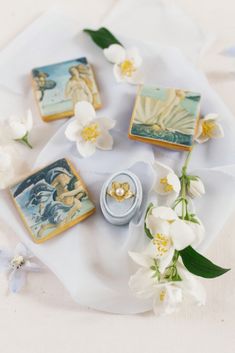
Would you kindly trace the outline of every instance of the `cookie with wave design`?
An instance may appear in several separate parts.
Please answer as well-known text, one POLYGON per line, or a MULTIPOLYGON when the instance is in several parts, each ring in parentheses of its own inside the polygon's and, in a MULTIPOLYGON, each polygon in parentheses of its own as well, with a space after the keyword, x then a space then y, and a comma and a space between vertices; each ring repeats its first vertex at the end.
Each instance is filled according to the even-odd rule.
POLYGON ((10 193, 13 199, 17 209, 33 240, 37 243, 41 243, 55 236, 88 217, 95 211, 95 206, 89 197, 88 192, 83 182, 73 166, 67 159, 61 159, 30 175, 10 188, 10 193))

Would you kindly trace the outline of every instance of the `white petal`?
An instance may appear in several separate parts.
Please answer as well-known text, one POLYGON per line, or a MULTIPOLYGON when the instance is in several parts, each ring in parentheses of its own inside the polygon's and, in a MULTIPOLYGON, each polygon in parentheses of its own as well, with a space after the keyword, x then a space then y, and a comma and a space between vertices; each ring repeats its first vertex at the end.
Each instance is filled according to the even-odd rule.
POLYGON ((209 137, 208 136, 203 134, 203 124, 205 119, 203 118, 202 117, 199 121, 197 131, 195 137, 195 141, 200 144, 203 143, 207 142, 209 139, 209 137))
POLYGON ((103 52, 107 60, 111 62, 111 63, 118 64, 125 60, 126 56, 126 52, 124 48, 121 45, 117 44, 112 44, 107 48, 103 50, 103 52))
POLYGON ((169 233, 170 226, 169 222, 161 218, 157 217, 156 217, 150 213, 146 218, 146 226, 149 230, 150 232, 153 236, 158 233, 165 234, 163 235, 168 235, 169 233))
POLYGON ((118 83, 125 82, 125 80, 121 73, 121 72, 120 68, 118 64, 115 64, 113 67, 113 73, 115 78, 118 83))
POLYGON ((193 248, 197 248, 200 244, 204 238, 205 236, 205 229, 202 223, 200 221, 200 224, 192 222, 186 221, 186 222, 190 227, 195 235, 195 239, 194 240, 191 244, 191 245, 193 248))
POLYGON ((102 129, 110 130, 111 129, 116 125, 116 120, 115 120, 108 118, 102 117, 104 118, 100 118, 94 119, 94 123, 97 122, 101 128, 102 129))
POLYGON ((160 257, 158 257, 159 263, 159 269, 160 273, 164 273, 164 272, 166 269, 170 264, 173 258, 175 250, 173 246, 171 246, 168 251, 164 256, 160 257))
POLYGON ((170 235, 172 239, 174 246, 176 250, 181 250, 193 243, 196 237, 189 225, 185 222, 182 220, 178 219, 172 223, 170 227, 170 235))
POLYGON ((31 110, 29 110, 27 111, 26 124, 26 128, 29 133, 32 129, 33 125, 33 121, 32 114, 31 110))
POLYGON ((196 139, 201 136, 203 131, 202 127, 203 123, 203 119, 202 118, 200 119, 199 120, 196 133, 195 135, 195 139, 196 139))
POLYGON ((182 289, 177 286, 176 286, 173 284, 167 286, 167 292, 169 300, 172 306, 177 305, 182 302, 183 298, 182 293, 182 289))
POLYGON ((155 257, 156 259, 156 247, 154 245, 152 240, 150 240, 146 248, 144 249, 143 254, 147 256, 153 260, 155 257))
POLYGON ((176 286, 169 284, 165 285, 160 285, 155 295, 154 294, 153 308, 155 315, 159 316, 171 314, 179 310, 179 304, 181 304, 182 300, 182 289, 176 286), (163 291, 165 294, 164 299, 161 297, 163 291))
POLYGON ((9 276, 9 288, 12 293, 17 293, 22 289, 25 284, 26 280, 26 276, 25 272, 21 269, 14 269, 9 276))
POLYGON ((13 121, 9 124, 10 130, 10 131, 12 139, 20 139, 26 135, 27 131, 27 129, 25 125, 20 122, 13 122, 13 121))
POLYGON ((135 274, 131 276, 128 284, 130 289, 134 293, 136 297, 145 299, 153 297, 154 291, 154 284, 156 281, 153 277, 153 271, 150 270, 145 268, 140 268, 135 274))
POLYGON ((174 171, 168 166, 160 162, 156 161, 153 163, 153 167, 159 177, 159 178, 163 178, 164 177, 168 174, 174 171))
POLYGON ((39 265, 33 262, 29 261, 27 261, 22 268, 24 271, 31 272, 40 272, 42 269, 39 265))
POLYGON ((141 66, 142 62, 143 61, 141 55, 140 57, 139 50, 137 48, 133 47, 134 48, 130 48, 126 50, 126 59, 128 59, 132 61, 133 61, 135 67, 137 68, 141 66))
POLYGON ((84 101, 76 103, 74 110, 74 113, 75 115, 79 120, 82 125, 86 125, 87 124, 96 117, 96 113, 94 108, 92 104, 88 102, 84 101))
POLYGON ((15 256, 16 256, 20 255, 24 257, 24 258, 27 257, 28 253, 28 251, 26 247, 23 243, 18 243, 15 249, 15 256))
POLYGON ((177 175, 173 172, 174 173, 169 173, 167 176, 167 180, 168 184, 172 185, 173 189, 177 194, 179 193, 181 188, 181 184, 179 179, 177 175))
POLYGON ((12 160, 11 161, 11 157, 9 153, 7 153, 5 149, 1 147, 0 148, 0 172, 3 172, 10 168, 12 160))
POLYGON ((204 117, 202 120, 205 121, 209 120, 213 120, 214 121, 218 119, 218 114, 214 113, 210 113, 205 116, 204 117))
POLYGON ((195 138, 195 141, 200 144, 207 142, 209 139, 209 137, 207 136, 205 136, 203 134, 199 135, 199 136, 195 138))
POLYGON ((178 217, 175 211, 169 207, 159 206, 161 207, 157 207, 153 208, 151 212, 154 217, 164 219, 162 220, 172 221, 178 219, 178 217))
POLYGON ((77 142, 76 146, 77 146, 78 151, 81 155, 81 156, 86 158, 91 156, 95 153, 96 149, 95 145, 92 143, 88 141, 87 142, 83 141, 79 141, 81 142, 77 142))
POLYGON ((68 124, 65 130, 65 136, 66 136, 68 140, 73 141, 77 141, 79 138, 79 134, 82 128, 80 123, 79 123, 78 119, 76 119, 74 120, 68 124))
POLYGON ((153 262, 152 258, 146 254, 142 253, 134 252, 129 251, 128 253, 130 257, 131 257, 134 262, 141 266, 146 268, 150 268, 152 266, 153 262))
POLYGON ((200 305, 205 305, 206 301, 206 292, 203 286, 195 276, 194 276, 190 273, 181 265, 182 266, 178 266, 178 271, 182 281, 178 282, 178 285, 183 289, 184 293, 188 294, 196 303, 197 305, 202 306, 200 305))
POLYGON ((104 150, 111 150, 113 146, 113 138, 108 131, 104 130, 100 133, 102 134, 97 138, 96 143, 95 142, 97 148, 104 150))
POLYGON ((136 72, 135 70, 131 76, 125 76, 124 80, 128 83, 131 84, 135 85, 139 85, 144 83, 144 75, 142 71, 137 69, 136 72))
POLYGON ((212 129, 211 136, 213 138, 223 138, 224 136, 224 131, 222 125, 220 123, 216 123, 213 130, 212 129))

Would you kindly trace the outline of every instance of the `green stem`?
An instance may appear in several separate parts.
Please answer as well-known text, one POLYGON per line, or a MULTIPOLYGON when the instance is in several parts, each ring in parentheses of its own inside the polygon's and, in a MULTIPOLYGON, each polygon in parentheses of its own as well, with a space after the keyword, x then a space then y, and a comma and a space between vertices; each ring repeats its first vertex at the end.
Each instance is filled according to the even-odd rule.
POLYGON ((184 164, 182 168, 182 175, 185 175, 187 171, 188 166, 192 155, 192 151, 194 151, 193 150, 189 151, 185 160, 184 164))
POLYGON ((188 215, 188 210, 187 191, 187 178, 188 180, 187 172, 188 166, 191 158, 192 152, 192 150, 189 152, 188 153, 184 163, 182 167, 182 174, 180 178, 181 182, 181 191, 179 196, 176 200, 174 204, 174 209, 181 201, 182 205, 182 220, 187 219, 188 215))
MULTIPOLYGON (((192 150, 188 153, 183 166, 182 167, 182 174, 180 179, 181 181, 181 191, 179 196, 175 202, 174 207, 175 208, 181 201, 182 205, 182 214, 181 216, 182 220, 188 219, 188 208, 187 193, 186 195, 187 189, 187 169, 191 158, 192 152, 192 150)), ((175 267, 179 257, 180 253, 179 251, 175 250, 174 255, 172 262, 172 266, 175 267)))
POLYGON ((172 262, 173 262, 172 265, 175 266, 178 260, 180 254, 179 251, 175 250, 172 262))

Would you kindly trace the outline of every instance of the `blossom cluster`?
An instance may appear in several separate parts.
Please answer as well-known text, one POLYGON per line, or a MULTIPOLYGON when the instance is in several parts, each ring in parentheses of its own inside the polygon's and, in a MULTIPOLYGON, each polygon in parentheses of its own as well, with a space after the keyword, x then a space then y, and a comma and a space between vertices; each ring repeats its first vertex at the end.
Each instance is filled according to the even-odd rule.
MULTIPOLYGON (((129 286, 136 297, 144 299, 153 298, 153 309, 156 315, 169 314, 178 311, 185 299, 191 299, 199 305, 205 305, 206 295, 204 288, 195 275, 207 278, 214 278, 228 271, 215 265, 201 255, 196 250, 205 237, 205 228, 195 212, 192 200, 205 194, 205 188, 201 179, 197 176, 188 174, 187 170, 190 156, 192 152, 189 153, 182 168, 182 173, 180 177, 168 166, 156 161, 152 164, 155 172, 155 182, 153 188, 158 200, 162 200, 160 205, 149 204, 144 220, 144 230, 149 239, 147 246, 142 252, 129 251, 132 260, 140 267, 135 274, 130 277, 129 286)), ((200 120, 197 138, 199 143, 205 142, 210 138, 223 137, 223 131, 214 115, 200 120)))

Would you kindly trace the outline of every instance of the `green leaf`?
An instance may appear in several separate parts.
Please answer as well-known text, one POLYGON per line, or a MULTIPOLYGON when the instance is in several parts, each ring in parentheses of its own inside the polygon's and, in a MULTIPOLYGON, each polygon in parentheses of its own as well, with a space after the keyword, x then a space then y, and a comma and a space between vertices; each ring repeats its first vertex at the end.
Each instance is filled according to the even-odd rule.
POLYGON ((190 217, 189 221, 193 223, 199 224, 200 226, 200 223, 198 219, 194 217, 190 216, 190 217))
POLYGON ((150 210, 153 206, 153 205, 154 204, 150 203, 146 211, 145 217, 144 220, 144 229, 147 236, 151 239, 153 239, 153 237, 149 229, 147 228, 146 223, 146 219, 148 214, 150 210))
POLYGON ((84 32, 87 33, 98 46, 103 49, 107 48, 112 44, 117 44, 122 45, 114 35, 107 29, 103 27, 101 27, 101 28, 95 31, 95 30, 88 29, 84 29, 84 32))
POLYGON ((179 252, 182 259, 184 265, 188 270, 190 272, 194 274, 195 275, 206 278, 214 278, 222 275, 231 269, 225 269, 220 267, 216 265, 206 258, 199 253, 190 246, 189 246, 179 252))

